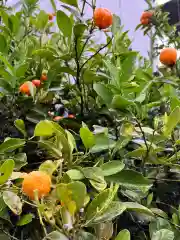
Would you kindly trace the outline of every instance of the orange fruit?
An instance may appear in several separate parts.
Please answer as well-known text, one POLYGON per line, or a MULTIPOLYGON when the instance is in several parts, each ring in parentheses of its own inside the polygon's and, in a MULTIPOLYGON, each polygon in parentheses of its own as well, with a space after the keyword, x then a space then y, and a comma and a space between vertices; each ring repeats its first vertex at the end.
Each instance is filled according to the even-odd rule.
POLYGON ((96 8, 94 12, 94 18, 93 16, 94 20, 95 26, 99 27, 101 29, 105 29, 111 26, 113 22, 113 16, 111 12, 108 9, 104 8, 96 8))
POLYGON ((51 189, 51 179, 49 175, 44 172, 38 171, 34 171, 24 176, 24 179, 22 183, 22 190, 26 196, 27 195, 31 200, 34 200, 34 195, 35 189, 38 193, 38 198, 40 199, 44 196, 48 195, 51 189))
POLYGON ((174 66, 172 65, 176 64, 177 56, 177 50, 174 48, 166 48, 162 50, 160 54, 160 57, 159 58, 161 63, 167 66, 174 66))
POLYGON ((27 82, 26 82, 22 84, 19 89, 20 92, 26 94, 26 95, 30 95, 30 91, 29 86, 27 82))
POLYGON ((140 19, 142 25, 148 25, 151 21, 152 15, 153 17, 153 12, 149 11, 145 11, 147 12, 143 12, 140 19))
POLYGON ((57 116, 52 119, 55 121, 59 121, 63 119, 63 117, 61 116, 57 116))
POLYGON ((41 81, 46 81, 47 79, 47 75, 46 74, 42 74, 41 77, 41 81))
POLYGON ((34 79, 36 80, 32 80, 32 82, 36 87, 40 87, 41 83, 41 81, 39 80, 34 79))
POLYGON ((48 16, 49 21, 52 21, 54 16, 52 15, 54 14, 49 13, 48 16))

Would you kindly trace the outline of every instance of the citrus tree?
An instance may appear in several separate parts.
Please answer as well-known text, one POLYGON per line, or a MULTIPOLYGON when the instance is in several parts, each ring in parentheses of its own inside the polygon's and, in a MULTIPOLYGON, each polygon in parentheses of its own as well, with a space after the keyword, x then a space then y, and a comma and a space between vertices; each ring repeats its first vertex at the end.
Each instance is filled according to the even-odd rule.
POLYGON ((1 222, 0 235, 3 239, 38 239, 86 240, 90 239, 99 240, 107 239, 120 240, 141 239, 160 240, 179 239, 179 184, 179 131, 180 111, 178 65, 177 53, 178 37, 175 30, 168 23, 167 15, 158 8, 154 9, 149 1, 149 9, 142 14, 138 27, 146 34, 154 32, 154 41, 157 36, 162 39, 165 35, 169 36, 167 46, 153 47, 153 56, 157 56, 163 65, 158 74, 153 74, 152 59, 146 60, 136 51, 131 50, 131 41, 121 25, 119 17, 111 13, 108 9, 97 8, 95 0, 89 1, 83 0, 80 4, 75 0, 60 0, 61 10, 57 9, 56 4, 50 0, 55 13, 47 13, 39 8, 39 0, 25 0, 19 4, 20 10, 15 12, 2 1, 0 12, 1 19, 0 76, 2 115, 6 128, 1 127, 0 168, 0 182, 1 186, 0 197, 1 206, 0 213, 1 222), (85 19, 86 6, 92 10, 92 18, 85 19), (96 33, 103 34, 104 42, 96 43, 96 33), (171 47, 172 41, 175 45, 171 47))

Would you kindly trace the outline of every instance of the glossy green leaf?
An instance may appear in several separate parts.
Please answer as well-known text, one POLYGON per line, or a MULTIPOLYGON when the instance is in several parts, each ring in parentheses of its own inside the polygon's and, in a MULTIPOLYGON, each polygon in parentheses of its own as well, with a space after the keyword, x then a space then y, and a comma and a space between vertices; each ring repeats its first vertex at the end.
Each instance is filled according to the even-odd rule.
POLYGON ((57 231, 53 231, 55 232, 52 232, 49 234, 44 238, 42 239, 45 240, 68 240, 70 239, 66 237, 63 233, 57 231))
POLYGON ((106 104, 110 104, 111 103, 113 98, 113 94, 109 88, 103 84, 99 83, 97 83, 93 85, 93 87, 97 94, 103 99, 106 104))
POLYGON ((57 159, 61 159, 62 157, 62 151, 58 149, 57 148, 55 144, 50 141, 40 140, 39 142, 40 146, 48 151, 50 155, 51 155, 57 159))
POLYGON ((135 211, 136 212, 143 213, 153 216, 153 212, 151 210, 144 206, 138 203, 134 202, 123 202, 123 203, 127 210, 135 211))
POLYGON ((120 186, 123 186, 130 189, 136 189, 140 190, 144 192, 148 191, 149 189, 152 185, 151 181, 143 176, 141 173, 131 170, 122 170, 122 171, 114 175, 105 177, 105 178, 108 182, 112 182, 120 184, 120 186))
POLYGON ((119 95, 115 95, 112 100, 111 107, 112 105, 112 108, 123 110, 128 108, 128 107, 133 105, 134 103, 133 101, 126 99, 123 97, 119 95))
POLYGON ((75 208, 78 210, 84 206, 84 204, 87 192, 86 191, 86 187, 84 183, 77 181, 76 182, 72 182, 68 184, 62 184, 57 185, 56 189, 56 193, 59 200, 60 200, 68 207, 72 207, 68 205, 72 203, 74 204, 75 202, 75 208))
POLYGON ((78 38, 82 36, 84 32, 87 28, 87 25, 83 23, 79 23, 75 25, 74 28, 74 34, 76 38, 78 38))
POLYGON ((97 240, 97 238, 93 235, 91 233, 87 232, 80 230, 82 231, 79 231, 77 235, 78 239, 79 240, 97 240))
POLYGON ((28 68, 28 64, 26 63, 19 65, 16 69, 16 77, 23 77, 25 74, 28 68))
POLYGON ((42 120, 44 121, 40 121, 36 126, 34 132, 34 136, 44 137, 51 136, 53 135, 54 131, 53 125, 52 125, 50 121, 46 120, 42 120))
POLYGON ((66 172, 71 179, 74 180, 80 180, 84 179, 84 174, 80 171, 76 169, 72 169, 66 172))
POLYGON ((13 159, 15 163, 15 167, 14 167, 16 171, 18 171, 23 167, 26 165, 27 165, 28 161, 27 163, 27 157, 26 153, 17 153, 13 158, 13 159))
POLYGON ((168 117, 166 124, 165 122, 164 130, 164 134, 167 138, 170 135, 173 130, 177 125, 180 121, 180 107, 176 107, 171 113, 168 117))
POLYGON ((15 120, 14 124, 16 127, 24 136, 25 138, 27 135, 27 134, 24 121, 22 119, 19 119, 15 120))
POLYGON ((78 3, 77 0, 59 0, 62 2, 75 7, 78 7, 78 3))
POLYGON ((55 59, 55 55, 54 52, 53 52, 50 50, 45 48, 43 49, 44 48, 36 50, 35 50, 31 53, 35 56, 38 56, 47 60, 51 61, 55 59))
POLYGON ((84 145, 86 149, 89 149, 93 147, 94 144, 95 146, 95 138, 93 134, 88 128, 89 127, 82 127, 80 130, 80 136, 84 145))
POLYGON ((10 138, 8 139, 0 145, 0 152, 1 154, 5 152, 10 152, 16 150, 16 149, 24 146, 25 144, 25 140, 16 138, 10 138))
POLYGON ((117 240, 131 240, 130 232, 126 229, 125 229, 121 231, 120 231, 116 238, 114 239, 117 240))
POLYGON ((112 161, 105 163, 101 166, 102 172, 103 170, 103 175, 105 176, 109 176, 117 173, 123 170, 125 166, 125 164, 121 161, 116 160, 112 161))
POLYGON ((158 231, 153 233, 151 240, 173 240, 174 238, 175 237, 173 232, 167 229, 162 229, 158 231))
POLYGON ((112 189, 110 188, 103 191, 96 196, 88 206, 87 208, 86 215, 86 225, 91 225, 91 224, 94 220, 95 219, 102 216, 106 211, 112 202, 116 193, 118 189, 117 185, 114 189, 112 189))
POLYGON ((67 137, 70 148, 71 148, 71 152, 73 152, 75 148, 77 151, 76 142, 72 134, 71 135, 71 131, 70 133, 67 129, 66 131, 67 137))
POLYGON ((29 224, 31 221, 32 223, 33 216, 34 218, 33 214, 29 213, 31 214, 28 214, 21 216, 20 220, 17 222, 17 226, 23 226, 29 224))
POLYGON ((61 30, 65 37, 71 37, 72 31, 72 23, 70 19, 63 11, 59 10, 58 12, 57 10, 57 23, 60 30, 61 30))
POLYGON ((2 53, 6 53, 8 48, 7 42, 5 36, 1 34, 0 35, 0 44, 1 42, 0 47, 0 52, 2 53))
POLYGON ((45 11, 41 10, 37 17, 36 22, 36 27, 40 30, 46 29, 44 28, 47 26, 48 20, 48 15, 45 11))
POLYGON ((45 172, 50 175, 52 175, 57 168, 58 166, 56 163, 50 160, 48 160, 44 162, 40 165, 39 170, 45 172))
POLYGON ((14 165, 15 165, 13 160, 9 159, 11 160, 6 160, 0 167, 0 184, 4 184, 10 177, 13 171, 14 167, 14 165))
POLYGON ((123 213, 126 209, 126 207, 123 203, 119 202, 111 202, 108 207, 101 215, 94 218, 91 223, 96 224, 98 224, 104 222, 108 222, 112 220, 123 213))
POLYGON ((3 199, 6 204, 11 210, 14 214, 19 215, 22 213, 22 203, 20 197, 19 197, 13 192, 8 191, 4 191, 3 194, 3 199))

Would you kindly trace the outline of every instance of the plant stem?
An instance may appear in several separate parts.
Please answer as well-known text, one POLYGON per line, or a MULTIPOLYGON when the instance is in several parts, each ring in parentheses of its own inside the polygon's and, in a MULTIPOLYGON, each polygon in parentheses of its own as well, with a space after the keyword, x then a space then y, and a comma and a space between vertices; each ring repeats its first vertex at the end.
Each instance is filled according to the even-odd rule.
POLYGON ((83 17, 86 3, 86 1, 84 0, 83 3, 81 14, 82 18, 83 17))
POLYGON ((80 102, 81 110, 81 116, 85 115, 84 114, 84 107, 83 96, 80 80, 80 75, 81 71, 80 66, 79 59, 77 46, 78 42, 78 40, 76 37, 75 42, 75 53, 76 55, 75 60, 77 69, 76 74, 76 83, 80 93, 81 103, 80 102))
POLYGON ((106 44, 102 47, 97 50, 95 54, 94 52, 94 54, 90 56, 90 58, 85 61, 80 68, 80 72, 84 67, 91 59, 97 55, 98 55, 99 52, 104 49, 111 43, 113 38, 111 38, 108 42, 107 44, 106 44))

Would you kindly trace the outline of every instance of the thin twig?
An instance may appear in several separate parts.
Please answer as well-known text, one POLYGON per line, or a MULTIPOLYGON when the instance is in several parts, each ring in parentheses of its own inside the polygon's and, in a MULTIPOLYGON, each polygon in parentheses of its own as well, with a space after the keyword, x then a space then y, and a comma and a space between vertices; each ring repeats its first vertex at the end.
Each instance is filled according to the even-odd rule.
POLYGON ((108 43, 103 46, 104 47, 99 48, 99 50, 94 54, 89 57, 91 58, 89 58, 84 62, 80 68, 80 72, 88 62, 94 57, 99 54, 100 51, 104 49, 111 43, 113 38, 111 38, 108 42, 108 43))

